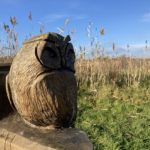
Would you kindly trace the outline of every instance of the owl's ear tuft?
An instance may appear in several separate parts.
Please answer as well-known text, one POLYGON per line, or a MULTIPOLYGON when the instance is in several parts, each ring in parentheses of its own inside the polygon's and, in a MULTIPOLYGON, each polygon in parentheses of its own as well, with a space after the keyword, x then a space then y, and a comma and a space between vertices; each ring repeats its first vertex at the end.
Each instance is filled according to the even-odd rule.
POLYGON ((67 43, 70 41, 71 41, 71 39, 69 35, 68 35, 64 38, 64 42, 67 43))

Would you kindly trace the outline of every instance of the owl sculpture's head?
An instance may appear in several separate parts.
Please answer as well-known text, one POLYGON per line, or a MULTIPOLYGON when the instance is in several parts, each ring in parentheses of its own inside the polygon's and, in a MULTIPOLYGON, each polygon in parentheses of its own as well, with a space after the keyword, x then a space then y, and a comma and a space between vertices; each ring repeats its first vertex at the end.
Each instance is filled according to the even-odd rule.
POLYGON ((70 42, 69 44, 70 38, 68 35, 66 38, 64 38, 58 34, 54 34, 52 35, 57 37, 54 40, 50 37, 47 38, 49 39, 46 39, 41 43, 38 45, 35 51, 35 56, 36 54, 37 59, 41 64, 42 65, 48 69, 52 71, 57 70, 67 70, 73 72, 75 72, 74 66, 75 60, 75 55, 73 46, 70 42))
POLYGON ((16 56, 12 64, 9 75, 9 82, 11 94, 12 97, 10 98, 14 106, 23 118, 28 122, 37 126, 46 126, 53 125, 56 127, 68 127, 73 125, 76 118, 77 108, 77 88, 76 81, 74 73, 75 73, 74 62, 75 64, 75 54, 73 46, 70 42, 70 36, 64 37, 55 33, 50 33, 42 35, 30 39, 23 44, 23 48, 21 50, 16 56), (36 45, 35 47, 32 45, 36 45))

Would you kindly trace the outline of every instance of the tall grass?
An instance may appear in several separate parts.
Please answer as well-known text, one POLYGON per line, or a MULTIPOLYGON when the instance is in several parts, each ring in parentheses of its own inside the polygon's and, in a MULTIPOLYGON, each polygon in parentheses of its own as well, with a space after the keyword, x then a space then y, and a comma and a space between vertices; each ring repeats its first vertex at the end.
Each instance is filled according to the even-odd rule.
POLYGON ((95 89, 100 85, 111 84, 115 84, 119 86, 120 87, 134 85, 134 86, 138 86, 144 79, 149 78, 150 74, 150 59, 146 59, 123 57, 112 58, 104 57, 101 57, 97 58, 87 59, 81 58, 77 59, 76 66, 77 73, 77 77, 79 84, 83 85, 86 84, 90 86, 91 88, 95 88, 95 89))

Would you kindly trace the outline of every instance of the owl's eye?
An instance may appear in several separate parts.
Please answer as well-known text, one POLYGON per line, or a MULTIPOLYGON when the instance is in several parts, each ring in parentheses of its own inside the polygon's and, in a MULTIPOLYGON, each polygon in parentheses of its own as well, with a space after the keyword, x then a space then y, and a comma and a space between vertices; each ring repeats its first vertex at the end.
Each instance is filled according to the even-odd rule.
POLYGON ((45 47, 44 50, 48 55, 49 58, 56 58, 57 56, 56 52, 51 48, 49 47, 45 47))
POLYGON ((61 62, 60 53, 59 55, 59 50, 54 45, 50 43, 51 44, 44 42, 42 43, 40 43, 36 49, 35 53, 36 51, 35 56, 36 56, 38 61, 45 67, 51 69, 55 69, 60 68, 61 62))

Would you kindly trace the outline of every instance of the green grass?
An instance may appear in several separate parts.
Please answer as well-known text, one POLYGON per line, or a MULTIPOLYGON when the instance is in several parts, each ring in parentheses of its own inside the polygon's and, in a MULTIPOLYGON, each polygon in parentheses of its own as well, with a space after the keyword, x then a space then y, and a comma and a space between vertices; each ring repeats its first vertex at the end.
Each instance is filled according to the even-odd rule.
POLYGON ((132 87, 128 87, 120 88, 116 86, 108 85, 102 86, 94 90, 90 90, 90 88, 84 86, 79 88, 78 95, 78 114, 76 126, 77 127, 83 130, 87 133, 93 144, 95 150, 150 150, 150 89, 149 85, 142 84, 142 86, 132 87))

